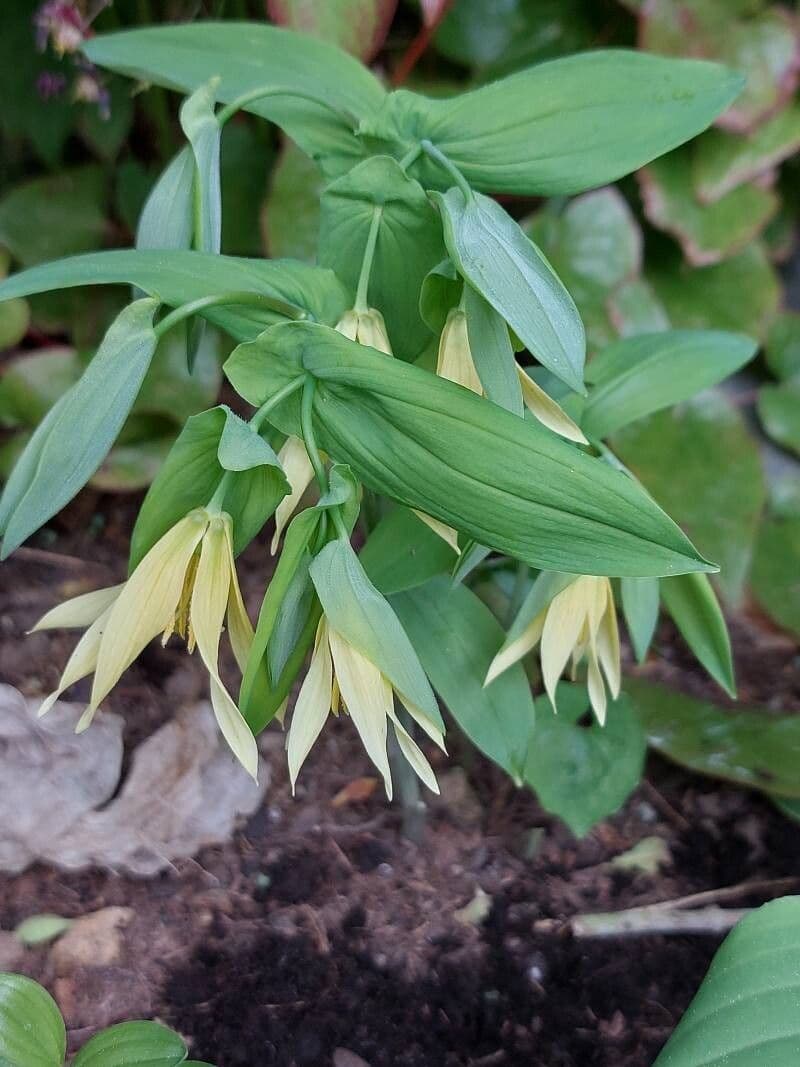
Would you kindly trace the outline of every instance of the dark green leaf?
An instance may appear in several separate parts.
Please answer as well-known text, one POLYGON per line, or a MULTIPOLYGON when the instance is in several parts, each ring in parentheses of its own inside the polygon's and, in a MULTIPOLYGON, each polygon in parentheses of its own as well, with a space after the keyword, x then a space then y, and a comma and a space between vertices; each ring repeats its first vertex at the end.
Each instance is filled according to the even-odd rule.
POLYGON ((423 584, 436 575, 449 571, 455 558, 452 548, 409 509, 396 505, 376 525, 358 556, 369 578, 382 593, 388 596, 423 584))
POLYGON ((5 1067, 62 1067, 66 1051, 66 1031, 58 1007, 48 993, 34 981, 21 975, 0 973, 0 1063, 5 1067))
POLYGON ((118 1024, 98 1033, 84 1045, 73 1061, 73 1067, 177 1067, 185 1062, 187 1051, 185 1044, 177 1034, 158 1023, 147 1021, 138 1021, 118 1024))
POLYGON ((320 213, 320 201, 324 180, 318 166, 293 143, 288 140, 283 147, 271 175, 271 187, 263 209, 262 220, 268 250, 272 257, 290 256, 307 262, 316 262, 320 213))
POLYGON ((730 639, 725 620, 709 581, 705 575, 682 575, 661 581, 661 595, 664 605, 683 637, 698 659, 709 673, 731 697, 735 697, 735 682, 730 639))
POLYGON ((659 617, 660 595, 659 580, 650 578, 624 578, 620 581, 622 606, 624 617, 637 660, 641 663, 646 658, 659 617))
MULTIPOLYGON (((222 143, 221 164, 222 198, 222 249, 225 254, 259 256, 264 255, 265 245, 262 216, 268 184, 268 176, 276 155, 268 129, 249 121, 227 123, 222 143)), ((293 253, 269 249, 274 258, 293 253)), ((297 227, 304 221, 299 211, 292 221, 297 227)), ((311 167, 313 162, 304 157, 311 167)))

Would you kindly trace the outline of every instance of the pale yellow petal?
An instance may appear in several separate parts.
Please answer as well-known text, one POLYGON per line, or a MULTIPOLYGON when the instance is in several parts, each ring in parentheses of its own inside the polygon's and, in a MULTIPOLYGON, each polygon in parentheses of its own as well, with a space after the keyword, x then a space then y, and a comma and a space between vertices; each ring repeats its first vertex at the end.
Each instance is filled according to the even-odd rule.
POLYGON ((601 726, 605 723, 607 698, 594 644, 589 647, 588 658, 587 686, 590 702, 596 717, 601 726))
POLYGON ((70 599, 51 609, 37 622, 29 632, 32 633, 40 630, 61 628, 68 629, 89 627, 112 604, 123 588, 123 584, 100 589, 70 599))
POLYGON ((423 512, 416 509, 412 509, 415 515, 443 540, 458 554, 459 552, 458 535, 456 530, 437 519, 423 512))
POLYGON ((40 718, 49 711, 65 690, 95 670, 102 635, 111 612, 110 605, 92 624, 82 636, 69 658, 60 679, 58 688, 43 701, 37 713, 40 718))
POLYGON ((597 651, 599 660, 606 677, 611 694, 614 699, 618 698, 621 687, 621 664, 619 632, 613 595, 609 588, 605 612, 600 623, 597 635, 597 651))
POLYGON ((558 434, 568 439, 581 444, 588 444, 587 439, 579 427, 563 410, 558 403, 554 400, 517 364, 517 370, 521 386, 523 399, 526 406, 536 419, 549 429, 558 434))
POLYGON ((398 744, 403 755, 426 786, 433 792, 438 795, 440 791, 435 775, 428 761, 419 747, 400 722, 392 710, 389 714, 392 720, 398 744))
POLYGON ((495 656, 490 665, 484 683, 484 688, 506 670, 520 660, 534 648, 542 636, 547 610, 546 608, 532 620, 518 638, 503 646, 495 656))
POLYGON ((588 597, 595 594, 585 584, 585 578, 579 577, 553 599, 547 609, 541 640, 541 662, 544 685, 555 709, 556 686, 579 639, 586 620, 588 608, 588 597))
POLYGON ((293 712, 287 740, 287 754, 290 778, 293 794, 300 769, 322 729, 330 711, 333 685, 333 666, 327 638, 327 625, 323 619, 318 628, 318 638, 307 673, 303 681, 293 712))
POLYGON ((356 341, 357 337, 359 322, 359 315, 354 309, 345 311, 335 328, 340 333, 352 341, 356 341))
POLYGON ((170 624, 181 594, 185 572, 190 560, 202 537, 208 521, 204 511, 193 512, 170 529, 147 553, 126 583, 114 603, 101 643, 89 707, 96 709, 121 675, 149 642, 170 624))
POLYGON ((240 671, 244 674, 254 636, 254 631, 244 603, 236 572, 232 534, 232 524, 229 516, 223 513, 226 551, 230 573, 230 582, 227 607, 228 638, 240 671))
POLYGON ((275 712, 275 717, 283 728, 285 725, 285 718, 288 707, 289 697, 287 696, 275 712))
POLYGON ((279 452, 278 457, 290 487, 290 493, 281 500, 277 507, 275 515, 275 531, 271 544, 271 551, 273 555, 277 552, 283 530, 294 512, 307 488, 314 476, 314 472, 303 441, 297 437, 289 436, 279 452))
POLYGON ((341 693, 341 697, 360 736, 369 757, 383 778, 388 798, 392 798, 392 784, 387 751, 387 716, 393 705, 392 691, 388 682, 376 666, 348 643, 336 630, 330 628, 329 641, 336 675, 341 693))
POLYGON ((357 339, 359 343, 373 348, 387 355, 393 355, 391 346, 384 318, 380 311, 371 308, 365 313, 358 314, 358 322, 357 339))
POLYGON ((258 771, 258 750, 256 740, 240 711, 217 676, 210 677, 210 692, 212 705, 220 731, 229 747, 239 762, 253 779, 257 781, 258 771))
POLYGON ((397 697, 414 720, 425 732, 430 739, 444 752, 447 752, 444 740, 444 736, 439 726, 420 708, 407 699, 402 693, 397 692, 397 697))
POLYGON ((436 372, 438 376, 454 382, 480 395, 483 395, 483 387, 474 364, 469 343, 466 316, 463 310, 454 308, 448 314, 440 339, 438 351, 436 372))

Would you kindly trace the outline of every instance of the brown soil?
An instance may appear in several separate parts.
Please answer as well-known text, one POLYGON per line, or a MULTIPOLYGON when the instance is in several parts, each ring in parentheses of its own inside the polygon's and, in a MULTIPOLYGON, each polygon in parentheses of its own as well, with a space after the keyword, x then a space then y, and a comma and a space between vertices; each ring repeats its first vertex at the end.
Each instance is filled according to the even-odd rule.
MULTIPOLYGON (((368 799, 333 805, 338 792, 371 769, 347 725, 335 725, 313 751, 294 801, 289 794, 280 731, 267 732, 262 745, 273 774, 264 805, 227 846, 209 849, 149 882, 95 870, 73 875, 39 866, 15 878, 0 877, 0 929, 9 931, 23 918, 46 911, 76 917, 113 903, 134 909, 120 955, 111 966, 56 968, 47 947, 28 949, 12 966, 44 981, 63 1006, 74 1048, 97 1027, 132 1016, 161 1018, 188 1036, 194 1056, 224 1067, 364 1067, 649 1067, 694 993, 720 940, 716 937, 639 937, 576 941, 565 928, 542 934, 536 923, 589 911, 609 911, 754 880, 800 877, 800 829, 758 795, 690 776, 654 757, 645 781, 619 814, 579 841, 501 773, 452 736, 451 758, 438 766, 444 797, 432 805, 418 843, 401 834, 401 814, 375 791, 368 799), (664 839, 670 858, 657 875, 623 873, 608 866, 610 860, 650 835, 664 839), (488 916, 477 924, 458 914, 480 890, 491 898, 488 916)), ((121 577, 130 506, 84 494, 61 518, 54 538, 41 538, 0 570, 0 678, 33 695, 52 687, 74 639, 65 634, 22 636, 37 616, 59 598, 121 577)), ((126 741, 133 745, 203 690, 203 673, 180 649, 152 647, 108 702, 128 718, 126 741)), ((743 699, 800 708, 795 646, 751 620, 735 627, 743 699)), ((714 696, 666 627, 659 633, 660 675, 699 695, 714 696)), ((246 594, 255 608, 266 550, 262 542, 248 549, 243 564, 246 594)), ((759 903, 771 895, 769 887, 737 898, 736 907, 759 903)))

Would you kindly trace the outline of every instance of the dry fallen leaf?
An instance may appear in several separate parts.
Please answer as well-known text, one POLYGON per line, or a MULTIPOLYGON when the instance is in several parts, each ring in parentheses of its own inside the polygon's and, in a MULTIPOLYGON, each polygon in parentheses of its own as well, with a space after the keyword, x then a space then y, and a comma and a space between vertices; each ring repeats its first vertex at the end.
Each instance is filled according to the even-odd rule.
POLYGON ((339 808, 351 804, 364 802, 372 796, 378 784, 378 779, 374 777, 361 777, 353 780, 343 787, 333 798, 330 803, 332 808, 339 808))
POLYGON ((98 811, 117 791, 122 762, 122 718, 109 712, 99 716, 89 731, 78 737, 72 732, 83 707, 59 702, 44 720, 35 720, 36 701, 28 702, 13 688, 0 685, 0 869, 17 873, 38 859, 69 869, 101 865, 147 877, 169 866, 172 860, 193 855, 202 847, 229 839, 238 817, 251 814, 259 805, 268 783, 268 770, 262 763, 257 786, 236 762, 221 739, 210 707, 206 702, 184 709, 135 749, 129 772, 117 796, 98 811))

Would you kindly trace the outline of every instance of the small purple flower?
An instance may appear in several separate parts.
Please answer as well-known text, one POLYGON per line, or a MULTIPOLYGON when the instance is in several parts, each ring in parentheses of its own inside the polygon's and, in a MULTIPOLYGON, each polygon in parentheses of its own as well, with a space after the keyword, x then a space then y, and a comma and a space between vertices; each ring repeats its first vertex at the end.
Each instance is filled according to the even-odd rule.
POLYGON ((63 74, 45 71, 38 76, 36 86, 39 97, 43 100, 46 101, 60 97, 66 88, 67 80, 63 74))

